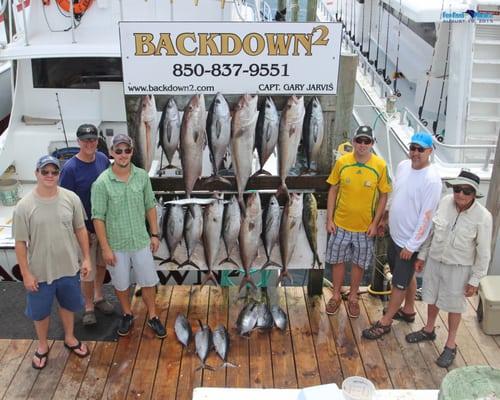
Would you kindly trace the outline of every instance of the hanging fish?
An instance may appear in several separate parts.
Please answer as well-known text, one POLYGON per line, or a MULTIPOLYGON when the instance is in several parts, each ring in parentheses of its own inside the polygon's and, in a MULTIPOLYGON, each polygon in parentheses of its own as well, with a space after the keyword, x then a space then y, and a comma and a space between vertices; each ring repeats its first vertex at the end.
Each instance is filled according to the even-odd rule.
POLYGON ((318 217, 317 201, 312 193, 305 193, 303 200, 303 208, 302 219, 305 231, 311 250, 313 254, 313 259, 312 268, 315 268, 316 265, 320 268, 322 264, 319 259, 317 251, 317 215, 318 217))
POLYGON ((255 145, 259 156, 260 168, 254 175, 265 174, 271 174, 263 169, 265 164, 274 150, 278 139, 279 125, 279 116, 275 105, 271 97, 266 97, 260 108, 257 123, 255 145))
POLYGON ((232 195, 230 202, 226 206, 224 211, 223 220, 223 239, 226 251, 227 257, 219 263, 221 264, 226 262, 231 263, 238 267, 238 264, 230 257, 232 251, 238 243, 238 238, 240 230, 241 224, 241 213, 239 204, 236 197, 232 195))
POLYGON ((203 212, 200 204, 189 204, 185 214, 184 225, 184 238, 186 246, 187 256, 188 256, 187 260, 180 265, 179 268, 190 265, 200 270, 200 267, 191 260, 192 256, 197 244, 201 242, 203 229, 203 212))
POLYGON ((280 207, 277 199, 275 195, 271 195, 265 214, 264 219, 263 242, 266 255, 266 261, 262 268, 263 269, 269 266, 278 266, 280 265, 270 260, 271 255, 273 250, 279 239, 280 221, 280 207))
POLYGON ((201 284, 202 288, 206 284, 208 280, 212 280, 216 286, 218 283, 212 269, 216 261, 219 252, 221 233, 222 235, 223 218, 224 206, 222 200, 218 199, 207 205, 204 211, 203 222, 203 232, 202 236, 204 247, 205 258, 208 270, 201 284))
POLYGON ((214 176, 212 178, 229 184, 230 182, 226 179, 219 176, 219 171, 221 168, 223 160, 229 146, 231 135, 231 118, 229 106, 223 95, 219 93, 217 93, 209 108, 206 124, 207 137, 210 153, 210 158, 212 163, 214 176))
POLYGON ((155 136, 157 131, 156 120, 156 115, 157 113, 155 99, 153 95, 145 95, 140 98, 138 107, 138 111, 135 118, 133 128, 129 130, 129 135, 132 139, 134 144, 134 149, 132 161, 135 165, 149 172, 153 161, 156 142, 157 142, 155 136))
POLYGON ((180 130, 181 122, 178 108, 174 98, 170 98, 167 102, 162 113, 159 125, 159 143, 167 159, 168 165, 164 168, 175 168, 172 164, 173 157, 179 146, 180 136, 180 130))
POLYGON ((181 205, 173 204, 169 204, 166 216, 163 223, 163 237, 165 238, 169 252, 169 257, 161 262, 160 265, 170 262, 180 265, 178 261, 174 257, 174 253, 178 246, 182 241, 184 221, 184 210, 181 205))
POLYGON ((302 140, 307 162, 307 171, 311 171, 311 167, 312 161, 317 161, 317 157, 323 141, 324 133, 324 123, 322 107, 318 98, 317 97, 313 97, 308 104, 307 107, 304 120, 303 132, 303 136, 302 140))

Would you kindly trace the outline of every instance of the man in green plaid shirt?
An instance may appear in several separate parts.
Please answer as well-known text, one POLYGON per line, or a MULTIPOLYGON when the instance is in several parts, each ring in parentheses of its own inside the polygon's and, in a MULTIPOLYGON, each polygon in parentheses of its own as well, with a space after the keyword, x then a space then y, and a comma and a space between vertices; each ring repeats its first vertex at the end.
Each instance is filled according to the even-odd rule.
POLYGON ((157 251, 159 246, 159 238, 154 195, 147 172, 131 163, 133 148, 132 138, 123 134, 113 136, 111 154, 115 161, 112 166, 102 173, 92 186, 91 197, 93 223, 112 282, 123 311, 123 315, 118 331, 118 335, 125 336, 129 334, 134 318, 132 314, 129 291, 131 270, 134 274, 135 282, 142 287, 142 297, 148 310, 149 318, 147 324, 155 333, 158 338, 164 338, 166 334, 165 328, 159 319, 155 306, 156 286, 159 281, 152 254, 157 251), (145 222, 146 218, 153 234, 149 235, 145 222))

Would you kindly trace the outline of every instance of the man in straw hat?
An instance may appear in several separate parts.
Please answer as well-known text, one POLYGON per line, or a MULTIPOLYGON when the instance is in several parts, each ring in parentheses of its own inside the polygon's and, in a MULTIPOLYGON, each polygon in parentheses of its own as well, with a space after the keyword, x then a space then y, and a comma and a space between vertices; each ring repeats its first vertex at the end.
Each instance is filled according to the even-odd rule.
POLYGON ((440 367, 448 368, 456 357, 456 336, 462 314, 466 309, 467 298, 477 293, 480 279, 486 275, 490 259, 492 232, 492 214, 475 199, 483 196, 479 191, 479 176, 463 169, 457 178, 446 183, 447 187, 453 187, 453 194, 445 196, 441 201, 437 212, 433 219, 433 227, 431 233, 419 252, 415 267, 418 272, 424 270, 423 281, 422 298, 428 305, 427 323, 421 330, 407 334, 406 339, 410 344, 437 338, 434 329, 439 310, 448 311, 448 337, 443 351, 436 361, 440 367))

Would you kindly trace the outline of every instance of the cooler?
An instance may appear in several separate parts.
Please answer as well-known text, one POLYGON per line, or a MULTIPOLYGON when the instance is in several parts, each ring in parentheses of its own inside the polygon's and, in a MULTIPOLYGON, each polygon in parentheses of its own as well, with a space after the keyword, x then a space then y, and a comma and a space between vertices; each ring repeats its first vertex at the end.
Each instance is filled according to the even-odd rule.
POLYGON ((496 335, 500 334, 500 276, 489 275, 481 279, 479 286, 479 303, 477 311, 477 317, 485 334, 492 335, 496 335))

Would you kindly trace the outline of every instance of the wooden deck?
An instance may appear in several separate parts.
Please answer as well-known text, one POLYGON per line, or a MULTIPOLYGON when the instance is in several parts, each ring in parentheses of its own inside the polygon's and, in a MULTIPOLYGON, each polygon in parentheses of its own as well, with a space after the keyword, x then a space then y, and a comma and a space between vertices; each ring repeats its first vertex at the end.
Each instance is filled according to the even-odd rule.
MULTIPOLYGON (((325 288, 325 297, 309 300, 301 286, 274 290, 269 295, 274 302, 279 301, 289 316, 289 329, 284 333, 274 329, 269 333, 252 332, 250 339, 238 337, 233 328, 243 301, 235 290, 206 287, 202 290, 188 286, 162 286, 159 291, 157 301, 161 311, 161 318, 166 322, 168 337, 162 341, 155 338, 145 323, 146 315, 142 301, 135 299, 133 307, 136 319, 131 335, 116 342, 88 342, 92 352, 90 357, 82 359, 68 353, 61 340, 52 342, 48 366, 40 372, 31 368, 31 360, 38 342, 30 340, 0 340, 0 398, 7 399, 140 399, 191 399, 193 388, 197 386, 279 388, 295 388, 334 382, 340 385, 345 377, 353 375, 365 376, 374 382, 378 389, 396 388, 423 389, 439 388, 440 383, 447 371, 438 367, 434 362, 446 340, 447 322, 445 313, 438 318, 437 337, 436 343, 407 344, 404 339, 405 334, 422 326, 426 315, 426 304, 418 303, 417 321, 412 324, 395 321, 392 332, 382 340, 372 341, 361 339, 361 330, 380 316, 382 302, 367 295, 362 296, 361 317, 355 320, 348 319, 344 305, 337 316, 327 316, 323 309, 331 293, 325 288), (232 340, 229 360, 240 367, 208 371, 196 371, 199 361, 192 348, 185 352, 176 340, 173 326, 177 313, 185 313, 193 326, 197 328, 197 320, 207 321, 212 328, 221 323, 228 325, 232 340)), ((474 305, 477 297, 470 304, 462 322, 458 337, 459 352, 454 367, 480 364, 500 368, 500 337, 485 336, 476 323, 474 305)), ((219 366, 221 362, 213 352, 208 359, 208 365, 219 366)))

